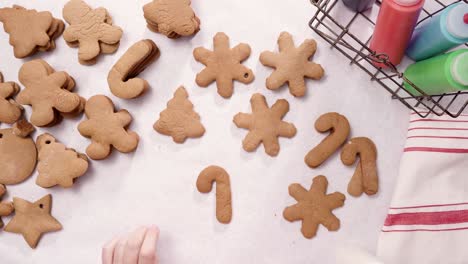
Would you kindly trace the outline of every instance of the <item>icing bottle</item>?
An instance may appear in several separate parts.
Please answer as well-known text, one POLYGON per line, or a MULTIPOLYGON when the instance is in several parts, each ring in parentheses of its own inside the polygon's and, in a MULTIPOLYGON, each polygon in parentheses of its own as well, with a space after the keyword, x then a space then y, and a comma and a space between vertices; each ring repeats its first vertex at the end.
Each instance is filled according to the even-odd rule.
MULTIPOLYGON (((417 62, 409 66, 404 73, 405 77, 428 95, 436 95, 464 90, 468 90, 468 49, 462 49, 417 62)), ((421 94, 408 83, 404 82, 404 86, 407 91, 416 96, 421 94)))
MULTIPOLYGON (((382 0, 381 8, 378 15, 374 32, 370 44, 370 49, 374 51, 378 54, 384 54, 388 55, 389 59, 392 64, 397 65, 401 62, 408 44, 418 20, 418 18, 424 4, 424 0, 382 0)), ((380 67, 384 67, 386 66, 380 63, 375 63, 376 66, 380 67)))
POLYGON ((375 1, 376 0, 343 0, 343 2, 345 5, 347 7, 352 10, 356 12, 361 12, 365 11, 369 9, 374 5, 375 1))
POLYGON ((460 3, 449 6, 440 13, 424 22, 416 28, 409 46, 406 53, 409 57, 416 61, 422 60, 445 52, 468 41, 468 4, 464 2, 460 2, 460 3))

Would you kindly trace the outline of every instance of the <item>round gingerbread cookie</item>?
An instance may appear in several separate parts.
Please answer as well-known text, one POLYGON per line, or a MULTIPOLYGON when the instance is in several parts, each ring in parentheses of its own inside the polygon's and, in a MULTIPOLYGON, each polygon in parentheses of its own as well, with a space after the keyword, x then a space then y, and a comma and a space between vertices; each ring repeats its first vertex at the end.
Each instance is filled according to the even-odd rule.
POLYGON ((10 129, 0 129, 0 184, 4 184, 7 185, 20 183, 30 177, 36 165, 37 157, 37 150, 34 141, 29 137, 21 137, 14 134, 13 129, 9 128, 10 129))

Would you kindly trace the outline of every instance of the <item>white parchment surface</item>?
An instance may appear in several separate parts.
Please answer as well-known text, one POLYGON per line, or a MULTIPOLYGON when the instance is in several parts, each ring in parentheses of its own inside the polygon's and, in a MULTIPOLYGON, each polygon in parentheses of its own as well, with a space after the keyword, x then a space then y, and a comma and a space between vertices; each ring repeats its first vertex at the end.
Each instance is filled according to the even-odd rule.
MULTIPOLYGON (((306 0, 283 1, 275 0, 193 0, 192 5, 202 22, 200 31, 195 37, 173 40, 147 30, 141 7, 149 0, 87 0, 92 7, 105 6, 115 22, 125 31, 117 54, 101 56, 97 65, 83 66, 77 62, 77 49, 68 47, 61 36, 57 41, 57 49, 52 52, 40 53, 32 58, 44 58, 56 71, 65 70, 76 79, 78 93, 87 98, 99 93, 110 96, 118 108, 128 109, 135 119, 129 128, 140 134, 141 140, 137 151, 132 154, 113 153, 106 161, 92 161, 90 171, 70 189, 43 189, 35 184, 36 174, 22 184, 8 187, 8 199, 17 196, 33 201, 48 193, 53 195, 53 215, 63 224, 63 231, 44 235, 36 250, 31 250, 21 236, 0 231, 0 264, 26 263, 70 264, 99 263, 101 246, 113 236, 144 224, 157 224, 162 229, 158 251, 162 264, 173 263, 233 264, 242 263, 334 263, 335 248, 348 243, 374 253, 380 228, 383 222, 396 178, 408 121, 408 110, 358 69, 349 65, 342 55, 333 50, 308 27, 308 22, 316 9, 306 0), (315 239, 306 240, 300 232, 300 222, 290 223, 282 218, 282 209, 295 202, 288 194, 289 183, 300 183, 308 188, 314 176, 322 174, 328 176, 330 192, 345 192, 354 168, 344 167, 337 154, 318 169, 309 169, 303 160, 306 153, 325 136, 314 131, 313 124, 319 115, 334 110, 348 117, 352 127, 352 136, 367 136, 373 139, 378 147, 378 162, 381 184, 380 192, 374 197, 351 198, 348 194, 344 207, 333 211, 342 220, 339 232, 329 232, 321 226, 315 239), (277 38, 283 30, 289 31, 299 45, 305 38, 315 38, 319 45, 314 60, 322 64, 327 74, 321 81, 307 81, 308 91, 304 98, 293 98, 286 87, 276 92, 265 89, 265 80, 272 70, 260 64, 258 57, 263 50, 277 50, 277 38), (242 42, 250 44, 253 52, 245 64, 253 70, 257 78, 250 86, 236 83, 234 94, 230 100, 222 99, 216 92, 216 87, 200 88, 195 84, 195 74, 204 68, 192 58, 192 50, 199 46, 212 47, 212 36, 221 30, 230 36, 232 45, 242 42), (249 98, 256 92, 264 93, 270 105, 282 97, 290 102, 290 111, 284 119, 297 125, 298 133, 293 139, 280 139, 281 151, 275 159, 266 155, 262 146, 254 153, 245 153, 240 145, 247 131, 236 128, 231 119, 237 112, 250 112, 249 98), (135 100, 122 100, 111 94, 106 81, 108 70, 133 42, 146 38, 154 39, 161 51, 161 57, 141 74, 151 85, 150 92, 135 100), (190 139, 183 145, 175 144, 171 138, 156 133, 152 127, 175 90, 180 84, 186 87, 207 132, 201 139, 190 139), (221 225, 215 219, 215 194, 199 194, 194 184, 201 169, 212 164, 224 167, 231 176, 233 204, 233 219, 229 225, 221 225)), ((47 131, 68 146, 84 152, 89 141, 78 133, 77 126, 83 116, 51 127, 37 130, 34 136, 47 131)), ((26 61, 14 58, 7 34, 0 29, 0 69, 7 81, 16 81, 19 68, 26 61)), ((64 0, 1 0, 0 7, 16 4, 40 10, 48 10, 61 19, 64 0)), ((26 107, 29 116, 31 107, 26 107)))

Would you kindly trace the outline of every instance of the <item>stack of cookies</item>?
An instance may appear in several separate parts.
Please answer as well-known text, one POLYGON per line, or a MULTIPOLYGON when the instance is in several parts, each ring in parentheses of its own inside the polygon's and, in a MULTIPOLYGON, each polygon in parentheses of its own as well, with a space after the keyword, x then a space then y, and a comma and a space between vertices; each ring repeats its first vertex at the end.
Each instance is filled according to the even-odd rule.
POLYGON ((25 63, 21 68, 19 74, 19 80, 25 87, 18 95, 16 99, 19 104, 32 106, 31 123, 36 126, 41 127, 55 125, 63 117, 73 117, 83 112, 86 100, 77 94, 72 92, 75 86, 75 82, 73 78, 64 71, 56 72, 46 61, 38 59, 25 63))
POLYGON ((38 50, 41 51, 49 51, 55 49, 56 45, 55 44, 55 39, 57 39, 63 32, 65 28, 65 25, 63 21, 59 19, 53 18, 52 24, 47 33, 50 39, 51 40, 47 43, 49 44, 44 47, 39 47, 38 50))
POLYGON ((0 20, 3 24, 5 30, 9 35, 10 39, 10 43, 14 48, 14 55, 18 58, 24 58, 32 55, 39 51, 49 51, 55 49, 55 39, 62 34, 65 27, 64 22, 61 20, 53 17, 51 13, 47 11, 39 12, 33 9, 29 10, 15 4, 13 7, 0 8, 0 20))
POLYGON ((137 97, 144 93, 150 86, 146 80, 140 78, 136 78, 143 70, 157 59, 158 59, 160 52, 156 44, 151 39, 146 39, 138 42, 131 46, 114 65, 108 75, 108 83, 112 93, 116 96, 125 99, 129 99, 137 97))
POLYGON ((155 32, 163 34, 170 38, 178 38, 182 36, 191 36, 196 34, 200 29, 200 20, 196 15, 191 7, 191 0, 154 0, 143 7, 144 15, 149 29, 155 32))
POLYGON ((86 3, 81 0, 71 0, 63 7, 63 18, 71 25, 64 31, 64 38, 68 45, 72 47, 79 47, 79 51, 78 55, 80 64, 91 65, 96 63, 97 58, 101 53, 106 54, 114 53, 118 49, 123 32, 121 28, 114 25, 111 17, 106 9, 101 7, 93 9, 86 3))

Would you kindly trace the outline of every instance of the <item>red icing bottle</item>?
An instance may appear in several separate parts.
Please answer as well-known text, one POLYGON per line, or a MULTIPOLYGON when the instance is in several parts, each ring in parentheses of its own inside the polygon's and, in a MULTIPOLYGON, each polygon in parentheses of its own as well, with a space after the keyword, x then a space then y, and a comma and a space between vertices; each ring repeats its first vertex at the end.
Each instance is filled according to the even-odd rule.
MULTIPOLYGON (((418 18, 424 4, 424 0, 382 0, 381 6, 376 23, 375 30, 370 43, 370 49, 374 51, 378 54, 384 54, 388 55, 390 62, 397 66, 400 63, 405 53, 405 51, 411 39, 412 34, 418 20, 418 18)), ((374 65, 381 67, 386 67, 382 64, 377 63, 374 65)))

